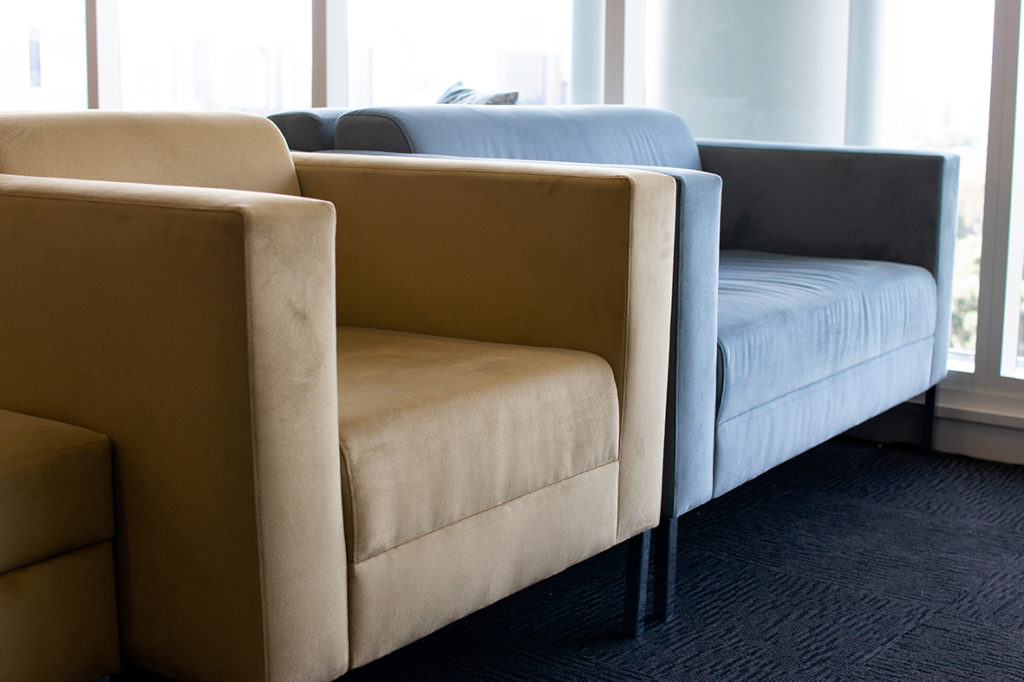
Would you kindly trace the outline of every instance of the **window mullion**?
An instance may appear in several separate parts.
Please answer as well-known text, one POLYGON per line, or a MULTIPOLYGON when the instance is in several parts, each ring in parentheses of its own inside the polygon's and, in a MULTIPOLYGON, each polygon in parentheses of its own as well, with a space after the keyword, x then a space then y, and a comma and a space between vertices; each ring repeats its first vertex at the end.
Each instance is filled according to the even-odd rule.
POLYGON ((986 190, 981 263, 975 374, 975 389, 990 392, 998 389, 999 369, 1002 345, 1003 306, 1006 278, 1006 252, 1012 190, 1014 130, 1015 122, 1019 36, 1020 0, 997 0, 993 46, 993 70, 986 177, 986 190))
POLYGON ((118 0, 86 0, 86 36, 88 109, 119 109, 121 105, 121 89, 120 46, 118 0))

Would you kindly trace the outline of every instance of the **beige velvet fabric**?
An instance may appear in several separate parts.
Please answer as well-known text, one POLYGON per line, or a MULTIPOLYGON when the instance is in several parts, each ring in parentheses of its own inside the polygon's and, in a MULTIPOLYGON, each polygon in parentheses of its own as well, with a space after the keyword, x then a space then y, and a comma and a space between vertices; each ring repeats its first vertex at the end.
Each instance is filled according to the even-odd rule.
POLYGON ((295 195, 299 193, 294 170, 285 141, 276 126, 264 117, 236 113, 216 112, 188 113, 90 111, 62 113, 0 113, 0 173, 263 191, 295 195))
POLYGON ((350 560, 359 563, 384 551, 515 498, 615 460, 618 436, 616 387, 607 363, 595 355, 574 351, 489 343, 389 331, 339 328, 339 417, 347 539, 350 560))
POLYGON ((58 422, 0 410, 0 574, 65 552, 109 539, 113 533, 113 506, 109 439, 102 434, 58 422))
POLYGON ((615 544, 615 493, 618 486, 618 465, 613 463, 554 484, 421 537, 350 567, 352 664, 361 666, 499 599, 558 572, 615 544))
POLYGON ((248 192, 0 175, 0 329, 14 331, 0 335, 0 406, 75 424, 110 435, 114 451, 118 574, 122 642, 126 658, 181 680, 332 679, 347 669, 346 569, 338 455, 334 273, 334 210, 329 204, 294 197, 248 192))
POLYGON ((339 212, 338 265, 339 323, 348 326, 383 328, 504 343, 584 350, 606 359, 616 379, 620 402, 618 540, 623 540, 658 523, 671 300, 675 188, 672 179, 655 173, 579 165, 293 153, 303 195, 333 201, 339 212))
MULTIPOLYGON (((110 435, 113 452, 120 626, 124 658, 180 680, 329 680, 360 664, 649 527, 658 521, 676 191, 671 179, 652 173, 570 165, 333 155, 287 155, 280 135, 269 121, 236 114, 0 114, 0 329, 16 331, 0 335, 0 407, 75 424, 110 435), (606 425, 595 450, 545 463, 506 486, 475 491, 421 528, 376 536, 378 554, 357 562, 346 554, 338 418, 337 325, 376 328, 593 354, 615 380, 618 430, 613 462, 600 442, 615 435, 606 425), (298 191, 329 203, 289 196, 298 191)), ((567 380, 575 387, 604 382, 588 369, 567 380)), ((596 411, 609 410, 610 392, 604 387, 596 411)), ((550 396, 558 393, 546 377, 534 377, 550 396)))
POLYGON ((21 681, 90 682, 119 669, 117 618, 111 541, 107 540, 11 571, 0 574, 0 680, 21 681))

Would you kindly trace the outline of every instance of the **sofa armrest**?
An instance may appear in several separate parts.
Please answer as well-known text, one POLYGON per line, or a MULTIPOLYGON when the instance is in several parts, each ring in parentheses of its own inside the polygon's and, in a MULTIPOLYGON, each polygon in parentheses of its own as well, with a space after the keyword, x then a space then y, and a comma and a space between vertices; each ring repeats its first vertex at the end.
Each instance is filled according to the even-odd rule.
POLYGON ((177 678, 229 679, 333 678, 347 667, 346 573, 337 424, 334 271, 334 211, 330 204, 274 194, 0 175, 0 394, 2 407, 78 424, 109 434, 113 445, 121 635, 126 659, 177 678))
POLYGON ((959 158, 951 154, 757 143, 698 141, 703 169, 723 177, 722 249, 748 249, 811 256, 872 259, 918 265, 932 273, 937 282, 938 306, 932 376, 933 384, 945 376, 949 341, 953 263, 956 235, 959 158))
POLYGON ((656 524, 660 493, 673 259, 675 190, 673 180, 661 174, 596 166, 485 160, 293 153, 303 195, 333 201, 338 208, 338 258, 339 320, 346 325, 384 328, 505 343, 578 349, 593 352, 609 362, 617 382, 620 402, 620 539, 656 524))
POLYGON ((649 168, 664 173, 674 179, 677 185, 675 278, 672 308, 672 328, 667 406, 662 518, 673 518, 711 499, 713 492, 718 306, 719 235, 722 185, 721 179, 714 174, 687 169, 649 168))

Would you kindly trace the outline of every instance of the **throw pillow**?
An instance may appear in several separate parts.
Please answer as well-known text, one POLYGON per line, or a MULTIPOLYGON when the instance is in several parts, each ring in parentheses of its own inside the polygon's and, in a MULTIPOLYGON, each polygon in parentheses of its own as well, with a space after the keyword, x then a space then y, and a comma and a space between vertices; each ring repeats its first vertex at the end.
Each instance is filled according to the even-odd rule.
POLYGON ((515 104, 519 95, 518 91, 490 93, 483 93, 464 86, 462 81, 458 81, 445 91, 439 99, 437 103, 448 104, 484 104, 507 105, 515 104))

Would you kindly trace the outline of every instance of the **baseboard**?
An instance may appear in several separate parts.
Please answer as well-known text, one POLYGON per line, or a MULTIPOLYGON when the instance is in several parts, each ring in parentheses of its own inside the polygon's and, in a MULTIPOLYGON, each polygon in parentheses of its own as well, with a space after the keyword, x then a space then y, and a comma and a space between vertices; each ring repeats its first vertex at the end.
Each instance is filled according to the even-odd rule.
MULTIPOLYGON (((942 392, 935 429, 934 449, 939 452, 964 455, 981 459, 1024 465, 1024 429, 993 423, 973 418, 966 411, 942 407, 942 392)), ((903 443, 920 446, 923 435, 923 404, 916 402, 907 402, 861 424, 844 434, 852 437, 884 443, 903 443)))

